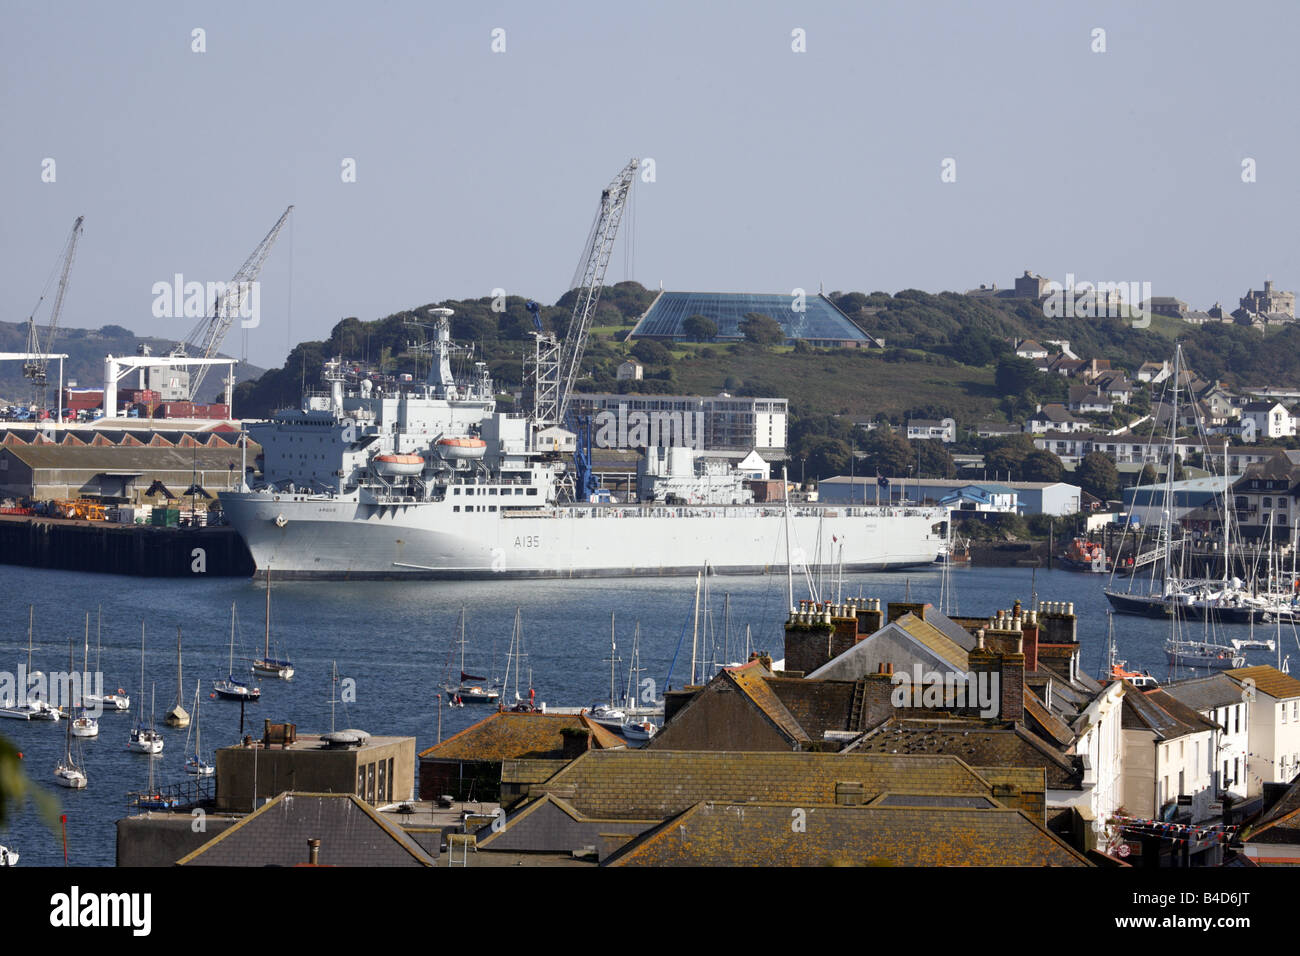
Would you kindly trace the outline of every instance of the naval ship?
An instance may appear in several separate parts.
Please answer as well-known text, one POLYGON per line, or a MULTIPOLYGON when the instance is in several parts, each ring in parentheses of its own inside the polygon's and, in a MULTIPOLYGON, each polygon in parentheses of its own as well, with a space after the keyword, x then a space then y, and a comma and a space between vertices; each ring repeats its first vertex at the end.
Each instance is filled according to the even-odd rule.
POLYGON ((327 388, 304 396, 303 404, 248 427, 263 449, 262 475, 258 485, 219 495, 226 516, 246 542, 261 576, 271 568, 278 579, 561 577, 695 574, 706 566, 717 573, 785 573, 819 566, 847 570, 897 569, 932 564, 943 545, 947 515, 941 508, 834 506, 787 502, 754 503, 738 479, 712 496, 681 502, 592 500, 577 432, 535 412, 497 412, 493 385, 485 364, 478 361, 466 381, 451 375, 450 309, 431 309, 430 371, 424 382, 377 384, 336 358, 324 364, 322 379, 327 388))

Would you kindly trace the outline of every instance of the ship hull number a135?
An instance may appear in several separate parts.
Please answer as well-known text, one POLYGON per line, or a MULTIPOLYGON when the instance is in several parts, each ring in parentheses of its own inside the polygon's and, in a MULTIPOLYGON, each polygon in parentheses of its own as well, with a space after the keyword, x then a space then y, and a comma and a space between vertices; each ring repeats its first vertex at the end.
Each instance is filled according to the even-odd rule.
POLYGON ((542 544, 540 535, 528 535, 526 536, 517 536, 514 543, 515 549, 540 549, 542 544))

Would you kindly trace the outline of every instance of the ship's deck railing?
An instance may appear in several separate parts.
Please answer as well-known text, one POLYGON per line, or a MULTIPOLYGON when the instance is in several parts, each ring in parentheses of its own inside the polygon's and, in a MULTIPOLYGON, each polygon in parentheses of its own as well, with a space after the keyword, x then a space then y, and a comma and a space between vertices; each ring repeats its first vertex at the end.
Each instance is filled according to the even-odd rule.
MULTIPOLYGON (((604 518, 645 517, 712 517, 734 515, 780 517, 785 513, 784 505, 765 503, 673 505, 651 504, 597 504, 577 503, 530 509, 513 509, 502 512, 503 517, 604 518)), ((914 508, 810 506, 792 507, 788 510, 791 517, 823 517, 874 518, 896 516, 934 516, 931 510, 914 508)))

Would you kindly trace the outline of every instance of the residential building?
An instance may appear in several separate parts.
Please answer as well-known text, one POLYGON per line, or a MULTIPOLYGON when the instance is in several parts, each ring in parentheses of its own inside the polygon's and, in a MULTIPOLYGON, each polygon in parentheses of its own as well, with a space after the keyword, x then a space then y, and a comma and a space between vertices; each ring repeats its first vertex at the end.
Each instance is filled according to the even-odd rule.
POLYGON ((1094 385, 1082 385, 1069 388, 1069 411, 1077 413, 1097 413, 1110 414, 1114 408, 1114 404, 1111 398, 1101 389, 1094 385))
POLYGON ((1188 303, 1171 296, 1154 296, 1142 303, 1143 311, 1153 314, 1175 318, 1184 318, 1189 308, 1188 303))
POLYGON ((955 420, 950 417, 940 420, 911 419, 906 424, 906 439, 911 440, 915 439, 926 440, 938 440, 944 443, 954 443, 957 439, 957 432, 955 420))
POLYGON ((1145 691, 1132 690, 1125 693, 1123 722, 1124 752, 1124 806, 1134 817, 1192 823, 1203 822, 1211 817, 1210 803, 1215 799, 1214 774, 1217 725, 1159 688, 1145 691))
POLYGON ((640 362, 633 360, 627 360, 620 364, 617 369, 616 377, 618 381, 637 380, 643 380, 644 368, 640 362))
POLYGON ((1266 536, 1280 542, 1290 542, 1294 536, 1300 507, 1300 471, 1285 454, 1279 454, 1263 463, 1250 466, 1231 486, 1234 514, 1242 536, 1247 539, 1256 540, 1266 536))
POLYGON ((1015 352, 1017 356, 1027 359, 1046 359, 1050 352, 1043 346, 1037 342, 1031 339, 1024 339, 1015 344, 1015 352))
POLYGON ((1172 373, 1172 367, 1168 361, 1160 362, 1145 362, 1140 366, 1135 375, 1138 382, 1154 384, 1159 384, 1169 378, 1172 373))
POLYGON ((1164 689, 1172 697, 1196 711, 1219 728, 1214 746, 1213 787, 1217 794, 1232 793, 1238 802, 1260 794, 1260 784, 1248 773, 1250 709, 1244 700, 1240 684, 1224 673, 1206 677, 1180 681, 1166 685, 1164 689))
POLYGON ((1257 437, 1273 439, 1277 438, 1296 437, 1296 424, 1291 412, 1279 402, 1261 401, 1252 401, 1242 407, 1241 414, 1242 419, 1249 418, 1255 422, 1257 437))
POLYGON ((1249 734, 1247 772, 1249 776, 1248 786, 1259 789, 1268 784, 1288 784, 1300 774, 1300 681, 1271 666, 1263 665, 1228 670, 1223 672, 1240 686, 1248 708, 1249 734))
POLYGON ((1085 431, 1091 428, 1092 424, 1086 420, 1075 418, 1062 402, 1036 406, 1036 412, 1026 420, 1024 431, 1033 434, 1043 434, 1049 432, 1063 432, 1067 433, 1085 431))

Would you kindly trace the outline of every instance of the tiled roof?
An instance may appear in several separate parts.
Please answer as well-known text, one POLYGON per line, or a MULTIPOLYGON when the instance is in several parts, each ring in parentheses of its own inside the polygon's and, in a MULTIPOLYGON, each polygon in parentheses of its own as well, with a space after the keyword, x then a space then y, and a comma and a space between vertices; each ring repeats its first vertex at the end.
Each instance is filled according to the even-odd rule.
POLYGON ((442 742, 419 753, 421 759, 449 760, 499 761, 507 759, 561 757, 564 749, 563 731, 567 728, 585 728, 591 732, 591 746, 604 749, 627 746, 625 740, 582 715, 503 712, 499 711, 442 742))
POLYGON ((1004 808, 865 806, 808 805, 780 802, 740 803, 702 801, 629 843, 606 860, 612 866, 700 865, 705 866, 814 866, 847 865, 913 866, 1087 866, 1086 858, 1018 811, 1004 808))
POLYGON ((969 669, 968 652, 935 626, 911 613, 907 613, 893 623, 945 660, 954 664, 964 671, 969 669))
POLYGON ((435 862, 409 835, 386 820, 353 794, 284 792, 178 861, 178 865, 237 866, 291 866, 308 862, 308 839, 321 840, 318 861, 321 865, 350 866, 430 866, 435 862))
POLYGON ((645 750, 589 751, 540 786, 533 786, 532 793, 552 792, 588 816, 616 819, 663 819, 701 800, 752 801, 766 800, 787 801, 802 805, 834 802, 837 782, 860 782, 865 799, 884 791, 991 794, 991 785, 967 763, 954 756, 918 756, 784 752, 712 752, 645 750))
POLYGON ((1268 665, 1259 665, 1223 671, 1226 675, 1239 681, 1248 678, 1253 680, 1258 690, 1276 699, 1288 699, 1300 697, 1300 681, 1268 665))

